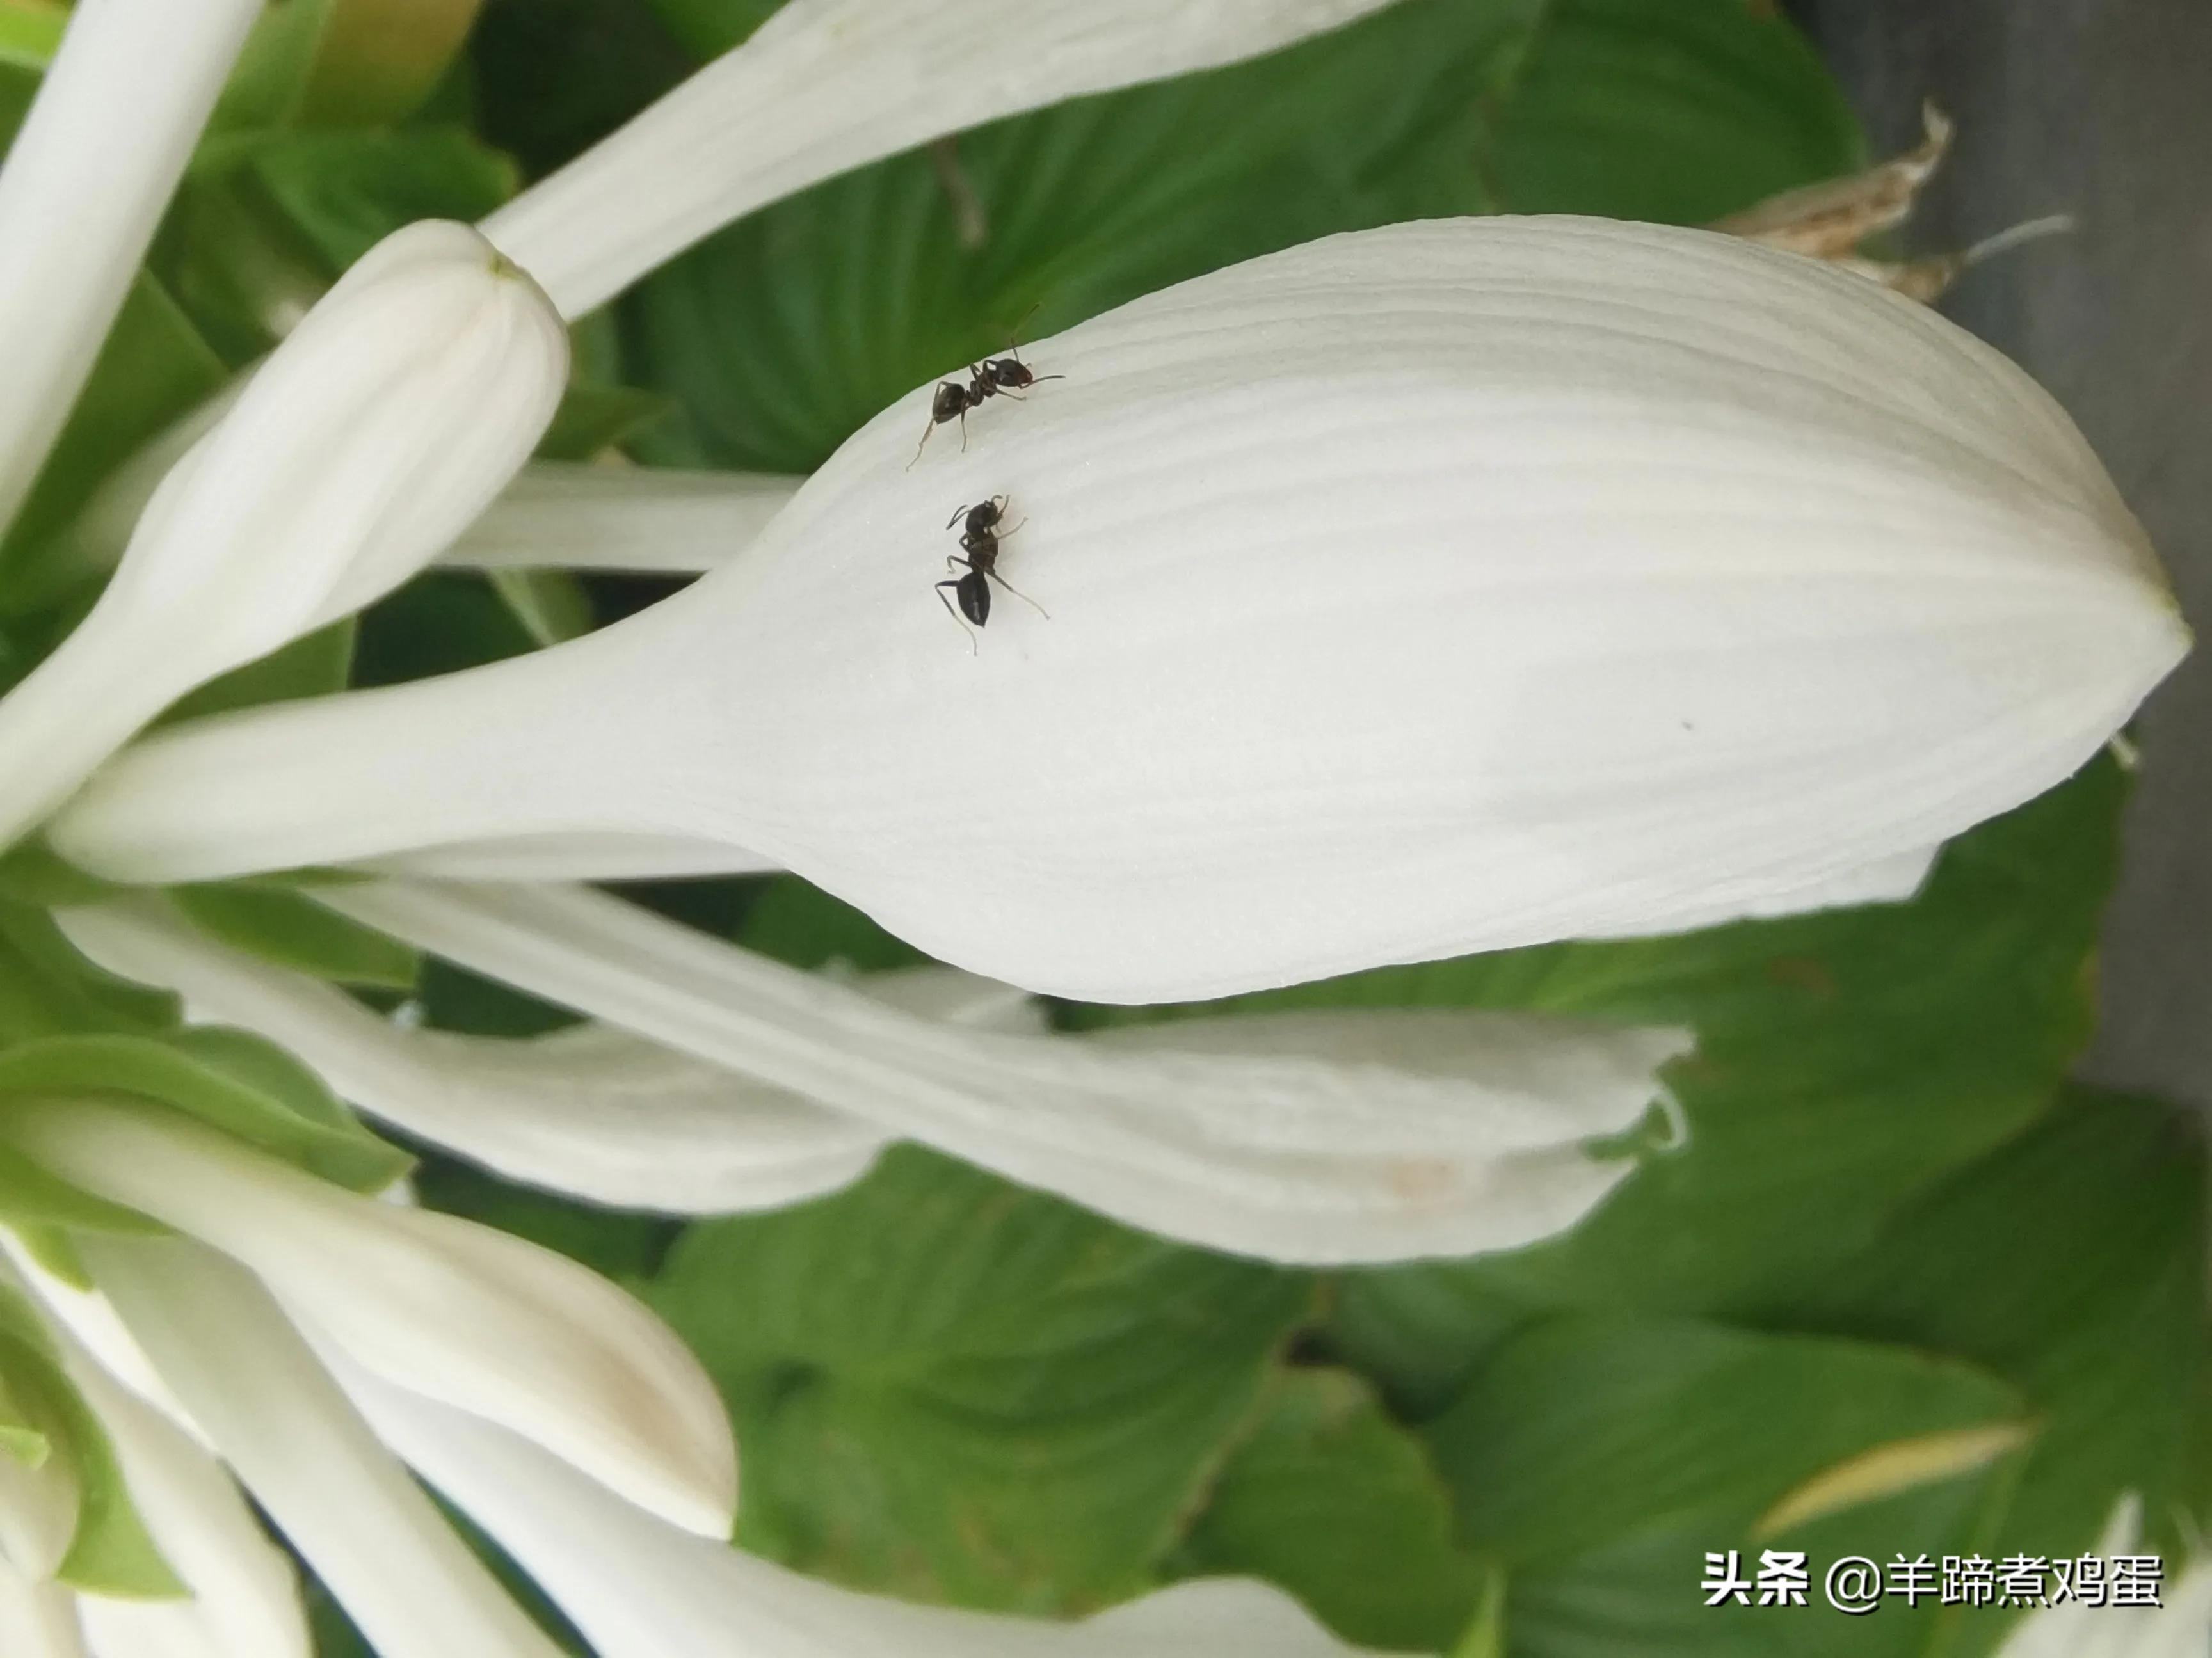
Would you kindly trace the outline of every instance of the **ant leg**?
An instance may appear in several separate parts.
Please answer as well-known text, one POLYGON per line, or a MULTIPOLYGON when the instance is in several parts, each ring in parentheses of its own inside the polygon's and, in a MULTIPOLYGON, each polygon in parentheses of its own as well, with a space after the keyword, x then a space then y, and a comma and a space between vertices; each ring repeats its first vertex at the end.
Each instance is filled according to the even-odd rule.
POLYGON ((973 570, 973 565, 969 560, 955 556, 947 556, 946 563, 948 570, 957 568, 973 570))
POLYGON ((965 422, 967 411, 963 410, 959 417, 962 434, 963 446, 963 451, 964 454, 968 446, 968 434, 965 422))
POLYGON ((975 631, 954 608, 951 600, 946 598, 945 590, 949 587, 957 589, 958 581, 949 580, 935 584, 935 591, 946 611, 970 638, 971 655, 979 653, 975 631))
POLYGON ((1049 612, 1036 600, 1012 586, 994 568, 984 573, 992 580, 997 581, 1000 586, 1037 610, 1040 615, 1049 620, 1049 612))
POLYGON ((906 470, 910 471, 918 462, 938 422, 933 418, 926 427, 923 438, 918 445, 914 455, 908 464, 906 470))

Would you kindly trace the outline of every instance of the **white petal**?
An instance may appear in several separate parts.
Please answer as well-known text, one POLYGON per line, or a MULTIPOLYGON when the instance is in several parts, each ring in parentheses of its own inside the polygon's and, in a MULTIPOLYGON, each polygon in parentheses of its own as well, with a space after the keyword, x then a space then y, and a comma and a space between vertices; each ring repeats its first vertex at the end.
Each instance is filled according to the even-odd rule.
POLYGON ((81 390, 263 0, 103 0, 79 6, 0 172, 0 338, 8 341, 7 372, 0 377, 0 526, 13 519, 81 390))
POLYGON ((1059 1625, 914 1605, 822 1583, 732 1548, 672 1532, 637 1509, 607 1503, 566 1468, 517 1437, 360 1377, 356 1398, 387 1441, 491 1533, 556 1599, 604 1658, 1350 1658, 1351 1652, 1279 1593, 1252 1582, 1199 1583, 1170 1590, 1079 1625, 1059 1625))
MULTIPOLYGON (((736 562, 804 481, 794 477, 592 464, 541 462, 525 466, 506 489, 439 559, 446 566, 489 569, 550 568, 673 574, 700 574, 736 562)), ((87 574, 112 568, 160 481, 235 398, 216 399, 150 444, 109 479, 64 533, 76 564, 87 574)))
MULTIPOLYGON (((735 1493, 734 1455, 720 1400, 684 1345, 637 1302, 579 1264, 513 1236, 453 1217, 385 1204, 344 1192, 184 1119, 87 1099, 48 1106, 25 1103, 5 1125, 9 1139, 66 1179, 206 1241, 256 1271, 300 1318, 371 1370, 399 1384, 514 1426, 657 1513, 708 1534, 726 1535, 735 1493)), ((183 1388, 186 1406, 222 1441, 183 1388)))
MULTIPOLYGON (((2161 1588, 2162 1606, 2154 1608, 2093 1605, 2072 1599, 2029 1614, 2015 1626, 1996 1658, 2206 1658, 2212 1651, 2212 1558, 2200 1558, 2187 1564, 2177 1581, 2169 1579, 2161 1588)), ((2117 1503, 2094 1552, 2104 1558, 2136 1552, 2140 1546, 2142 1517, 2140 1495, 2130 1491, 2117 1503)))
POLYGON ((77 1521, 81 1491, 75 1471, 66 1457, 52 1454, 37 1469, 27 1467, 11 1455, 0 1451, 0 1564, 33 1581, 53 1577, 67 1554, 77 1521))
POLYGON ((741 562, 631 619, 572 643, 467 674, 165 733, 118 761, 58 824, 58 843, 88 867, 129 880, 193 878, 495 838, 560 835, 718 841, 801 872, 940 959, 1032 989, 1106 1001, 1198 999, 1396 962, 1644 927, 1754 905, 1936 842, 2059 781, 2095 752, 2185 649, 2186 636, 2136 525, 2065 416, 2019 369, 1922 307, 1815 263, 1710 234, 1573 220, 1433 222, 1336 238, 1194 281, 1038 343, 1030 360, 1068 378, 908 471, 927 387, 848 441, 741 562), (1006 572, 1053 615, 1005 599, 974 654, 931 588, 953 545, 946 513, 1000 492, 1011 496, 1006 572))
POLYGON ((550 417, 566 379, 567 335, 539 291, 465 226, 425 221, 392 235, 351 269, 263 365, 232 408, 167 476, 97 606, 60 647, 0 702, 0 774, 11 779, 0 841, 11 839, 58 803, 112 749, 179 695, 370 600, 420 568, 475 517, 520 467, 550 417))
POLYGON ((447 564, 484 568, 549 568, 672 573, 705 573, 736 561, 804 482, 796 477, 539 462, 526 468, 444 556, 447 564))
POLYGON ((1605 934, 1615 938, 1675 933, 1746 920, 1772 919, 1866 905, 1906 902, 1918 896, 1943 848, 1939 845, 1895 854, 1802 888, 1726 905, 1695 908, 1670 916, 1654 918, 1632 928, 1605 934))
POLYGON ((485 220, 485 234, 542 281, 566 316, 581 316, 698 240, 757 207, 834 175, 957 130, 1075 97, 1253 57, 1379 9, 1388 0, 945 0, 891 5, 878 0, 792 0, 751 38, 580 157, 485 220))
POLYGON ((0 1652, 10 1658, 86 1658, 73 1594, 58 1584, 25 1576, 0 1558, 0 1652))
POLYGON ((158 1547, 193 1595, 192 1603, 119 1603, 87 1599, 85 1625, 95 1651, 125 1655, 193 1652, 192 1638, 213 1658, 312 1658, 313 1647, 291 1560, 271 1543, 225 1471, 183 1430, 119 1384, 64 1338, 70 1376, 110 1434, 133 1501, 158 1547), (137 1648, 120 1637, 126 1629, 141 1629, 137 1648))
POLYGON ((882 1131, 617 1029, 589 1024, 538 1039, 507 1041, 396 1027, 335 989, 225 950, 151 906, 64 912, 70 938, 109 970, 184 993, 191 1017, 251 1029, 287 1047, 316 1068, 343 1097, 399 1127, 514 1178, 605 1203, 672 1212, 711 1213, 774 1206, 841 1187, 866 1171, 885 1140, 882 1131))
POLYGON ((266 1292, 246 1273, 192 1243, 99 1237, 84 1241, 89 1266, 175 1389, 216 1440, 225 1458, 367 1635, 380 1658, 558 1658, 558 1649, 523 1615, 359 1417, 266 1292))
POLYGON ((588 890, 378 884, 327 889, 332 908, 453 960, 712 1063, 749 1075, 1139 1226, 1188 1242, 1293 1262, 1384 1260, 1510 1247, 1569 1226, 1632 1169, 1627 1161, 1595 1162, 1578 1149, 1585 1138, 1627 1127, 1655 1099, 1657 1068, 1688 1045, 1682 1032, 1601 1030, 1540 1019, 1413 1013, 1177 1025, 1101 1044, 1064 1038, 984 1034, 913 1015, 588 890))
POLYGON ((240 1658, 251 1649, 233 1650, 210 1631, 200 1608, 190 1601, 154 1602, 123 1600, 88 1594, 80 1597, 78 1607, 87 1646, 94 1658, 240 1658))
POLYGON ((93 1357, 106 1375, 149 1403, 204 1447, 207 1441, 161 1379, 104 1296, 94 1291, 83 1291, 49 1273, 5 1228, 0 1228, 0 1249, 19 1278, 38 1299, 58 1333, 93 1357))

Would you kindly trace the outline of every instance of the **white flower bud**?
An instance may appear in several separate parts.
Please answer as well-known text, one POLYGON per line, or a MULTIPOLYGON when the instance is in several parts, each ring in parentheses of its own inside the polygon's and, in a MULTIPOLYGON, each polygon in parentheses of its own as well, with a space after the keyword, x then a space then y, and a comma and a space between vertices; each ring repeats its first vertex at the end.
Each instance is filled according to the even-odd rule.
POLYGON ((686 247, 752 210, 836 174, 949 133, 1073 98, 1255 57, 1380 9, 1384 0, 791 0, 750 38, 589 151, 483 221, 486 235, 536 275, 568 317, 589 312, 686 247))
POLYGON ((0 526, 13 519, 84 384, 250 28, 263 9, 261 0, 105 0, 78 7, 0 170, 0 336, 8 341, 8 371, 0 379, 0 526))
POLYGON ((555 1599, 604 1658, 854 1658, 896 1654, 900 1658, 1360 1658, 1279 1589, 1251 1580, 1215 1579, 1181 1584, 1074 1624, 934 1606, 856 1592, 746 1553, 673 1532, 639 1510, 597 1500, 589 1484, 514 1435, 388 1388, 356 1371, 341 1370, 340 1376, 376 1430, 429 1481, 472 1515, 555 1599))
POLYGON ((846 898, 941 960, 1036 990, 1110 1002, 1198 998, 1466 951, 1684 924, 1826 884, 1933 844, 2059 782, 2095 752, 2185 652, 2188 638, 2137 525, 2073 426, 2024 373, 1938 317, 1842 271, 1712 234, 1568 219, 1425 222, 1328 240, 1156 294, 1030 349, 1039 370, 1065 375, 909 466, 930 393, 922 388, 849 440, 738 563, 636 617, 571 644, 453 677, 179 729, 121 758, 58 823, 56 844, 90 869, 125 880, 188 879, 478 841, 571 836, 611 876, 624 835, 649 853, 720 844, 735 868, 780 863, 846 898), (940 603, 955 507, 1006 497, 1001 573, 1051 614, 1003 596, 974 640, 940 603))
MULTIPOLYGON (((243 1270, 191 1241, 94 1236, 83 1240, 88 1264, 149 1353, 241 1481, 348 1612, 381 1658, 556 1658, 561 1649, 533 1624, 372 1432, 265 1288, 243 1270)), ((629 1509, 585 1477, 607 1508, 629 1509)))
POLYGON ((5 1125, 9 1140, 73 1184, 174 1225, 252 1267, 301 1323, 393 1382, 505 1423, 548 1444, 621 1494, 684 1527, 718 1537, 726 1534, 735 1493, 734 1454, 719 1396, 680 1339, 624 1292, 567 1258, 473 1222, 348 1193, 176 1114, 86 1098, 22 1104, 5 1125))
POLYGON ((76 1609, 74 1594, 60 1584, 26 1574, 0 1557, 0 1651, 26 1658, 88 1658, 76 1609))
POLYGON ((565 382, 568 343, 561 323, 535 285, 465 225, 425 221, 392 235, 358 262, 264 364, 229 412, 171 470, 143 516, 111 583, 88 619, 0 705, 0 774, 9 778, 0 842, 36 823, 112 749, 180 695, 373 599, 420 569, 475 518, 520 468, 550 420, 565 382))

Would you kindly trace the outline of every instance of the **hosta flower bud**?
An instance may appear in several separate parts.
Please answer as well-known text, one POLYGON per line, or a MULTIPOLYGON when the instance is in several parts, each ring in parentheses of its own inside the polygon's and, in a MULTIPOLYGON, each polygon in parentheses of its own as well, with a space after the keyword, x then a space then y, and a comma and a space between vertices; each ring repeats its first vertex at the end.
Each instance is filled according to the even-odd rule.
POLYGON ((67 33, 0 166, 0 336, 9 341, 8 371, 0 380, 0 526, 14 518, 90 372, 202 129, 262 6, 259 0, 208 0, 182 7, 169 0, 105 0, 70 12, 67 33))
POLYGON ((1380 9, 1387 0, 937 0, 892 5, 879 0, 791 0, 750 39, 581 156, 484 221, 486 235, 538 276, 566 316, 592 310, 678 252, 746 212, 834 175, 957 131, 1069 99, 1255 57, 1380 9))
POLYGON ((9 779, 0 841, 11 839, 58 803, 112 749, 180 695, 369 601, 415 573, 474 519, 520 466, 550 420, 566 380, 566 332, 536 286, 466 226, 425 221, 391 236, 350 270, 255 375, 234 406, 173 468, 153 497, 106 592, 86 621, 0 705, 0 774, 9 779))
POLYGON ((517 1436, 341 1368, 349 1392, 380 1434, 431 1484, 467 1510, 556 1600, 602 1658, 848 1658, 897 1654, 900 1658, 1368 1658, 1332 1635, 1283 1591, 1255 1581, 1224 1578, 1185 1582, 1073 1624, 937 1606, 856 1592, 738 1550, 674 1532, 637 1509, 598 1499, 589 1485, 517 1436))
POLYGON ((88 1098, 21 1105, 6 1124, 10 1141, 73 1183, 179 1227, 253 1268, 304 1325, 395 1382, 507 1423, 556 1447, 622 1496, 691 1529, 719 1537, 726 1532, 735 1491, 734 1455, 713 1388, 679 1340, 626 1294, 562 1256, 470 1221, 347 1193, 188 1121, 125 1104, 88 1098))
MULTIPOLYGON (((138 1240, 102 1236, 84 1240, 87 1263, 165 1377, 270 1519, 342 1603, 375 1653, 398 1658, 465 1653, 471 1658, 556 1658, 561 1649, 537 1628, 352 1408, 317 1355, 262 1284, 234 1264, 187 1240, 138 1240)), ((607 1508, 630 1509, 586 1478, 607 1508)), ((248 1658, 249 1651, 222 1648, 223 1658, 248 1658)))
POLYGON ((930 394, 923 388, 848 440, 736 566, 601 634, 464 676, 179 728, 118 761, 58 823, 57 844, 91 869, 125 880, 179 880, 484 841, 577 837, 598 876, 619 873, 622 836, 652 856, 721 846, 732 868, 768 859, 806 875, 943 960, 1032 989, 1112 1002, 1213 996, 1399 961, 1680 924, 1826 884, 1937 841, 2055 785, 2095 752, 2184 653, 2188 639, 2140 529, 2075 428, 2024 373, 1938 317, 1844 272, 1709 233, 1559 219, 1434 222, 1332 239, 1167 289, 1030 349, 1038 369, 1065 376, 909 467, 930 394), (998 572, 1050 614, 1000 593, 979 634, 946 613, 947 514, 1003 497, 998 572))

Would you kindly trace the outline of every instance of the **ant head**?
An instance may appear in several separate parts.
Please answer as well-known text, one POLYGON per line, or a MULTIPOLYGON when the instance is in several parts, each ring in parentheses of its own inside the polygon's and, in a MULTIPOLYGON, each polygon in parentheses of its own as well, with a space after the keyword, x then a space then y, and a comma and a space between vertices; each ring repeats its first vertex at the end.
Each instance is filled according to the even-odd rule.
POLYGON ((990 378, 1000 388, 1012 390, 1024 389, 1034 383, 1035 377, 1030 370, 1016 357, 992 359, 984 366, 990 378))

